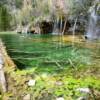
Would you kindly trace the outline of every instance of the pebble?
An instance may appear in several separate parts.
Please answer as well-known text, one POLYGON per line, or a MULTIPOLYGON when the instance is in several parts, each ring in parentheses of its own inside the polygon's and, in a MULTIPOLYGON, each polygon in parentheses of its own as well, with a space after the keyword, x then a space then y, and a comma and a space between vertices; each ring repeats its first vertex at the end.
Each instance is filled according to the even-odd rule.
POLYGON ((76 100, 89 100, 85 97, 80 97, 76 100))
POLYGON ((31 100, 31 98, 30 94, 28 94, 24 96, 23 99, 24 100, 31 100))
POLYGON ((59 97, 55 100, 64 100, 64 98, 63 97, 59 97))
POLYGON ((55 84, 59 86, 63 85, 64 84, 60 81, 57 81, 55 84))
POLYGON ((28 86, 34 86, 36 82, 36 80, 32 80, 32 79, 28 81, 28 86))
POLYGON ((84 93, 90 93, 90 89, 88 88, 77 88, 76 90, 81 92, 84 93))

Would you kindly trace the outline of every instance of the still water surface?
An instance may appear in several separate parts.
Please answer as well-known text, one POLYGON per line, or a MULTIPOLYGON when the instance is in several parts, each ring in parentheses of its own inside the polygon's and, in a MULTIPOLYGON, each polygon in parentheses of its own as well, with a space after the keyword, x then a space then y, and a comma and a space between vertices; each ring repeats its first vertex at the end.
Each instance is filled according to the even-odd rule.
POLYGON ((72 62, 75 67, 82 65, 86 67, 95 66, 100 66, 100 42, 94 41, 83 41, 82 39, 78 38, 73 38, 69 36, 62 36, 64 37, 59 36, 43 35, 28 35, 10 34, 1 34, 0 36, 2 39, 4 43, 7 48, 8 53, 17 65, 19 69, 30 69, 34 67, 35 68, 39 71, 44 72, 51 72, 49 73, 56 71, 60 69, 65 69, 72 66, 71 64, 72 62))

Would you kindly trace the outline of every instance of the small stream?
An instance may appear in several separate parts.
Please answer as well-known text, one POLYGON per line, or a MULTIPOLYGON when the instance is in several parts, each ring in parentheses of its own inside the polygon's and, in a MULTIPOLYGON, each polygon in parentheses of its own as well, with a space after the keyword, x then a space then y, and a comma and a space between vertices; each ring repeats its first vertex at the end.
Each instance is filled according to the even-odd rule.
POLYGON ((0 34, 0 39, 1 37, 7 49, 8 54, 9 54, 19 69, 21 70, 25 69, 25 70, 29 69, 34 68, 39 72, 46 72, 51 73, 59 71, 59 69, 65 69, 69 67, 71 67, 70 60, 76 68, 81 65, 82 65, 86 67, 96 65, 94 66, 99 66, 100 64, 100 42, 94 41, 83 41, 79 39, 74 40, 74 42, 73 43, 70 37, 68 40, 68 36, 62 36, 64 37, 59 36, 45 35, 28 35, 10 34, 0 34))

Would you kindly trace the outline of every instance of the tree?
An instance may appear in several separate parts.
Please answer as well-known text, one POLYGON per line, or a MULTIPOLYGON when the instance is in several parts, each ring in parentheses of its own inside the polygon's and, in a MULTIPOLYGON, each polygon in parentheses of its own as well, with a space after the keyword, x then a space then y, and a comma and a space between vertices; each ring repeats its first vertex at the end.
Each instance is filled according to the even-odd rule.
POLYGON ((0 6, 0 31, 7 31, 10 27, 10 22, 11 16, 8 12, 6 8, 7 7, 5 7, 1 5, 0 6))

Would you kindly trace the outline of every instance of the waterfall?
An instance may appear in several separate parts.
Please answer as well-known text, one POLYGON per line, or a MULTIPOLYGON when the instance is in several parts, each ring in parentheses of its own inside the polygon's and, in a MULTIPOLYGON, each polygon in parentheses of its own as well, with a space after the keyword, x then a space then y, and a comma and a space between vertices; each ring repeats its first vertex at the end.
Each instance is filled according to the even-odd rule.
POLYGON ((96 7, 98 6, 96 4, 92 11, 90 17, 89 23, 88 30, 86 34, 86 37, 90 39, 96 39, 100 38, 100 22, 99 24, 100 20, 100 15, 97 14, 97 10, 100 9, 100 7, 96 7))
POLYGON ((78 18, 76 18, 74 23, 73 30, 73 38, 74 40, 75 36, 76 25, 78 18))
POLYGON ((59 27, 58 29, 59 23, 59 18, 57 18, 56 20, 55 18, 53 30, 52 34, 54 35, 58 35, 59 33, 59 27))
POLYGON ((68 12, 68 2, 65 0, 51 0, 51 7, 52 11, 51 11, 54 15, 55 17, 54 26, 52 34, 61 35, 62 35, 63 32, 63 35, 65 30, 66 26, 65 28, 66 22, 66 21, 65 19, 65 25, 62 24, 64 24, 63 21, 64 21, 63 18, 64 16, 65 18, 66 19, 68 18, 66 16, 68 12))

